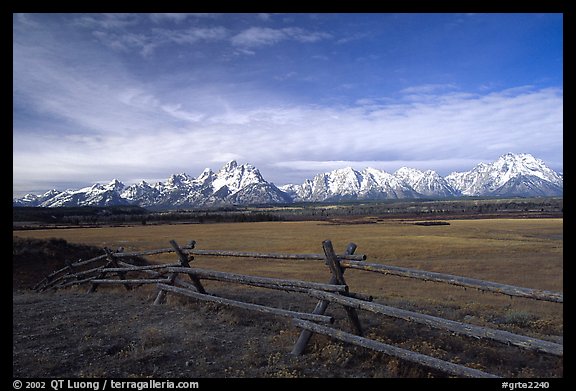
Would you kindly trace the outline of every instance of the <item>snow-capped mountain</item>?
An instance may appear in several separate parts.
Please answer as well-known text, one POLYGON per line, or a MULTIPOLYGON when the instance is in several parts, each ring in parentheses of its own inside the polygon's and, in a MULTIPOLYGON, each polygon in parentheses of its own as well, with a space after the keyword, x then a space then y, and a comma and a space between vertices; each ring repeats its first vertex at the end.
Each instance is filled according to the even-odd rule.
POLYGON ((41 195, 27 194, 23 197, 19 199, 13 199, 13 206, 37 206, 61 193, 60 191, 53 189, 41 195))
POLYGON ((60 192, 55 190, 52 190, 34 199, 34 196, 28 195, 21 199, 14 202, 14 206, 33 206, 52 207, 75 206, 98 206, 121 205, 130 204, 120 196, 120 192, 124 189, 124 184, 115 179, 105 185, 97 184, 77 190, 68 190, 60 192))
POLYGON ((287 185, 279 187, 297 201, 329 201, 375 199, 418 198, 445 198, 461 196, 561 196, 563 192, 563 177, 547 167, 544 162, 528 154, 515 154, 509 153, 502 156, 491 164, 481 163, 470 171, 451 174, 444 178, 432 170, 423 171, 406 167, 400 168, 393 174, 369 167, 359 172, 349 167, 318 175, 300 185, 287 185))
POLYGON ((394 173, 394 176, 401 180, 421 195, 432 197, 443 197, 461 196, 461 192, 448 183, 446 179, 442 177, 434 171, 430 170, 424 171, 406 167, 402 167, 394 173))
POLYGON ((371 168, 367 168, 359 172, 349 167, 317 175, 311 180, 307 180, 301 185, 287 185, 279 188, 287 193, 296 201, 336 201, 351 200, 374 199, 418 198, 420 195, 409 186, 395 176, 384 171, 371 168))
POLYGON ((472 171, 452 173, 445 178, 448 183, 464 195, 473 196, 554 196, 563 194, 563 177, 546 166, 542 160, 535 158, 529 154, 517 154, 507 153, 491 163, 479 163, 472 171))
POLYGON ((116 179, 105 185, 98 184, 78 190, 52 191, 40 196, 29 195, 14 201, 13 206, 39 206, 44 207, 79 206, 138 205, 144 207, 181 207, 212 206, 236 204, 262 204, 291 202, 291 199, 274 185, 264 180, 258 169, 249 164, 239 165, 234 161, 230 161, 216 173, 207 168, 196 178, 190 176, 184 173, 171 175, 165 182, 161 182, 151 185, 144 181, 127 187, 116 179))
POLYGON ((249 164, 239 165, 235 160, 228 163, 215 173, 208 167, 196 178, 184 173, 171 175, 165 182, 150 184, 144 181, 127 187, 116 179, 105 185, 97 184, 82 189, 61 191, 52 190, 41 195, 27 195, 22 198, 13 200, 13 206, 39 206, 43 207, 132 205, 160 208, 211 206, 239 204, 270 204, 277 203, 391 199, 414 198, 446 198, 460 196, 563 196, 563 177, 546 166, 543 161, 528 154, 517 154, 507 153, 491 163, 481 163, 469 171, 452 173, 444 178, 432 170, 422 171, 406 167, 399 168, 394 174, 372 168, 366 168, 361 171, 348 167, 317 175, 301 184, 291 184, 278 187, 264 179, 257 168, 249 164))

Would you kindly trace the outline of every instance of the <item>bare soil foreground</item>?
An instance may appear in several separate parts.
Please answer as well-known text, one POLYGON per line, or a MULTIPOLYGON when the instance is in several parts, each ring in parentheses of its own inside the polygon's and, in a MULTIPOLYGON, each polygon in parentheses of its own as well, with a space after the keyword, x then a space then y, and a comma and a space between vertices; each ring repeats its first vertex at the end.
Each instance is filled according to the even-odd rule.
MULTIPOLYGON (((322 346, 328 352, 292 358, 285 353, 297 335, 289 320, 283 318, 263 317, 237 310, 198 303, 171 302, 161 306, 152 306, 150 298, 139 294, 123 295, 118 292, 107 292, 88 295, 82 292, 65 292, 52 294, 16 293, 13 299, 14 312, 13 375, 17 377, 258 377, 330 376, 341 371, 339 361, 353 355, 336 346, 322 346), (326 355, 326 363, 317 361, 326 355)), ((358 372, 357 368, 342 372, 343 376, 369 376, 375 370, 371 367, 365 368, 369 372, 358 372)))
MULTIPOLYGON (((321 240, 330 238, 340 251, 351 241, 358 244, 357 253, 368 254, 368 261, 479 278, 532 288, 563 291, 562 256, 563 250, 562 219, 451 221, 449 225, 421 226, 405 221, 390 221, 364 225, 338 225, 315 222, 148 226, 49 231, 15 231, 13 257, 13 377, 181 377, 192 378, 215 377, 384 377, 447 377, 443 373, 363 348, 336 341, 322 335, 314 335, 304 355, 296 357, 289 354, 300 332, 289 319, 169 295, 165 305, 153 305, 157 288, 149 286, 126 292, 122 287, 101 289, 88 295, 86 286, 53 292, 36 293, 29 289, 52 270, 63 266, 66 260, 88 259, 90 250, 100 256, 103 246, 123 246, 130 251, 167 247, 168 240, 174 239, 183 244, 192 238, 198 242, 197 249, 214 249, 271 252, 320 253, 321 240), (66 240, 49 239, 55 236, 66 240)), ((430 282, 350 270, 345 275, 351 291, 373 295, 375 302, 560 343, 563 339, 563 305, 504 296, 430 282)), ((369 338, 505 377, 536 378, 563 377, 563 359, 493 342, 455 335, 423 326, 361 311, 360 320, 369 338)), ((323 263, 296 265, 290 261, 274 262, 196 257, 193 266, 246 274, 327 282, 331 274, 323 263)), ((206 291, 220 296, 310 313, 317 301, 303 294, 281 292, 205 280, 206 291)), ((331 304, 327 313, 336 319, 334 327, 349 331, 345 313, 340 305, 331 304)), ((174 262, 174 254, 149 259, 154 262, 174 262)))

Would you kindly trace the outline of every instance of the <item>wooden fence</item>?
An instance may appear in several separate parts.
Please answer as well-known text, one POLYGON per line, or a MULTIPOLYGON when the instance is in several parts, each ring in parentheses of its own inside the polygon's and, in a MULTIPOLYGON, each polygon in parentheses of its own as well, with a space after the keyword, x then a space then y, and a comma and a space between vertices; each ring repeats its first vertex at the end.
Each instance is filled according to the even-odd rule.
POLYGON ((388 306, 373 302, 372 296, 351 292, 344 278, 345 269, 352 269, 450 284, 501 294, 557 303, 564 303, 562 293, 525 288, 451 275, 365 262, 366 255, 354 255, 357 245, 350 243, 343 254, 336 254, 329 240, 322 242, 323 254, 294 254, 262 253, 196 249, 194 240, 182 248, 172 239, 171 247, 134 253, 113 252, 105 247, 103 255, 88 260, 71 263, 47 276, 33 288, 37 291, 59 289, 82 284, 88 285, 88 293, 95 292, 100 285, 122 285, 128 290, 147 284, 154 284, 158 290, 154 304, 162 304, 169 293, 204 301, 280 316, 293 318, 293 324, 302 330, 291 352, 295 356, 303 353, 313 333, 323 334, 342 341, 377 351, 441 371, 454 376, 473 377, 498 377, 492 374, 366 338, 357 311, 361 310, 424 325, 457 334, 478 339, 486 339, 528 350, 563 357, 563 345, 505 331, 473 325, 388 306), (191 267, 194 256, 229 257, 238 258, 322 261, 327 265, 331 275, 327 283, 246 275, 191 267), (305 294, 319 300, 314 309, 308 313, 230 299, 206 292, 201 280, 212 280, 305 294), (345 311, 349 327, 347 331, 328 326, 335 322, 335 318, 325 313, 330 303, 341 305, 345 311), (178 258, 177 263, 136 265, 141 257, 174 252, 178 258))

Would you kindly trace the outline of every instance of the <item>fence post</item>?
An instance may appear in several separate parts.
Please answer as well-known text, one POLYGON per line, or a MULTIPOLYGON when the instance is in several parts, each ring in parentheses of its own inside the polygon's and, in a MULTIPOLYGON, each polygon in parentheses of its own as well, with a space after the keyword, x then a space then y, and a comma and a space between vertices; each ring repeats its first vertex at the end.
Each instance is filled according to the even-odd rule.
MULTIPOLYGON (((180 266, 190 268, 189 262, 195 258, 192 255, 188 256, 182 251, 175 240, 170 240, 170 244, 174 249, 179 258, 180 266)), ((199 279, 195 276, 189 274, 190 279, 199 293, 206 293, 206 292, 199 279)), ((165 301, 166 291, 160 288, 157 296, 153 304, 161 304, 165 301)), ((169 285, 173 285, 178 273, 172 273, 169 277, 167 284, 169 285)), ((191 241, 190 248, 194 248, 195 244, 195 241, 191 241)))
MULTIPOLYGON (((324 253, 325 252, 328 265, 332 273, 336 280, 339 285, 347 285, 343 275, 343 270, 337 257, 334 251, 332 244, 330 240, 327 240, 323 242, 324 253)), ((345 311, 346 310, 351 328, 358 336, 363 336, 363 332, 361 324, 359 320, 358 315, 355 309, 350 307, 344 306, 345 311)), ((343 295, 347 296, 347 291, 343 295)))
MULTIPOLYGON (((175 241, 171 239, 170 243, 175 250, 179 257, 180 263, 183 267, 190 267, 189 262, 195 258, 191 255, 190 258, 183 252, 175 241)), ((189 274, 189 277, 199 293, 206 293, 206 292, 200 281, 196 276, 189 274)))
MULTIPOLYGON (((109 260, 113 267, 117 268, 120 267, 116 259, 110 249, 106 248, 104 249, 106 253, 107 257, 108 261, 109 260)), ((121 280, 125 280, 126 278, 126 272, 118 272, 118 275, 121 280)), ((128 290, 130 290, 133 288, 129 285, 124 283, 124 287, 128 290)), ((120 247, 117 251, 118 252, 122 252, 124 248, 120 247)))
MULTIPOLYGON (((109 261, 105 264, 104 269, 115 266, 117 267, 118 265, 111 252, 107 247, 104 247, 104 252, 105 250, 107 261, 109 261)), ((87 293, 92 293, 96 291, 97 289, 97 284, 91 284, 90 288, 88 289, 87 293)), ((107 273, 107 272, 103 271, 95 278, 97 279, 101 279, 105 277, 107 273)))
MULTIPOLYGON (((299 338, 295 344, 291 353, 293 355, 301 355, 308 343, 313 333, 309 330, 303 329, 300 334, 299 338)), ((323 315, 327 309, 330 302, 327 300, 320 300, 317 304, 315 308, 312 313, 317 314, 323 315)), ((344 254, 347 255, 353 255, 357 247, 356 243, 349 243, 344 254)), ((332 274, 329 284, 337 284, 338 282, 336 276, 332 274)), ((345 269, 341 269, 341 273, 343 273, 345 269)))
MULTIPOLYGON (((153 304, 156 305, 162 304, 164 303, 167 292, 163 289, 159 289, 157 296, 153 304)), ((169 285, 173 285, 174 282, 177 276, 177 273, 172 273, 169 277, 167 282, 165 282, 169 285)))

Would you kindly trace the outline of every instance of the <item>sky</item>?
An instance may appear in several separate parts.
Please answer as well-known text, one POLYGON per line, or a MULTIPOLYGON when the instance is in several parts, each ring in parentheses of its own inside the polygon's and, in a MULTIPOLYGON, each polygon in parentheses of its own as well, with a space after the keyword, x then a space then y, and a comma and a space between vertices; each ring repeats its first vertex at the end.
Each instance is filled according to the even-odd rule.
POLYGON ((371 167, 393 172, 402 167, 436 170, 440 175, 469 170, 481 162, 491 162, 507 152, 532 154, 556 171, 563 172, 563 15, 530 13, 482 14, 433 13, 166 14, 13 14, 13 197, 20 197, 27 193, 40 194, 51 189, 76 189, 116 178, 127 185, 145 180, 153 184, 179 172, 197 176, 207 167, 216 171, 230 160, 257 166, 265 179, 278 185, 303 182, 315 174, 349 166, 359 169, 371 167))

